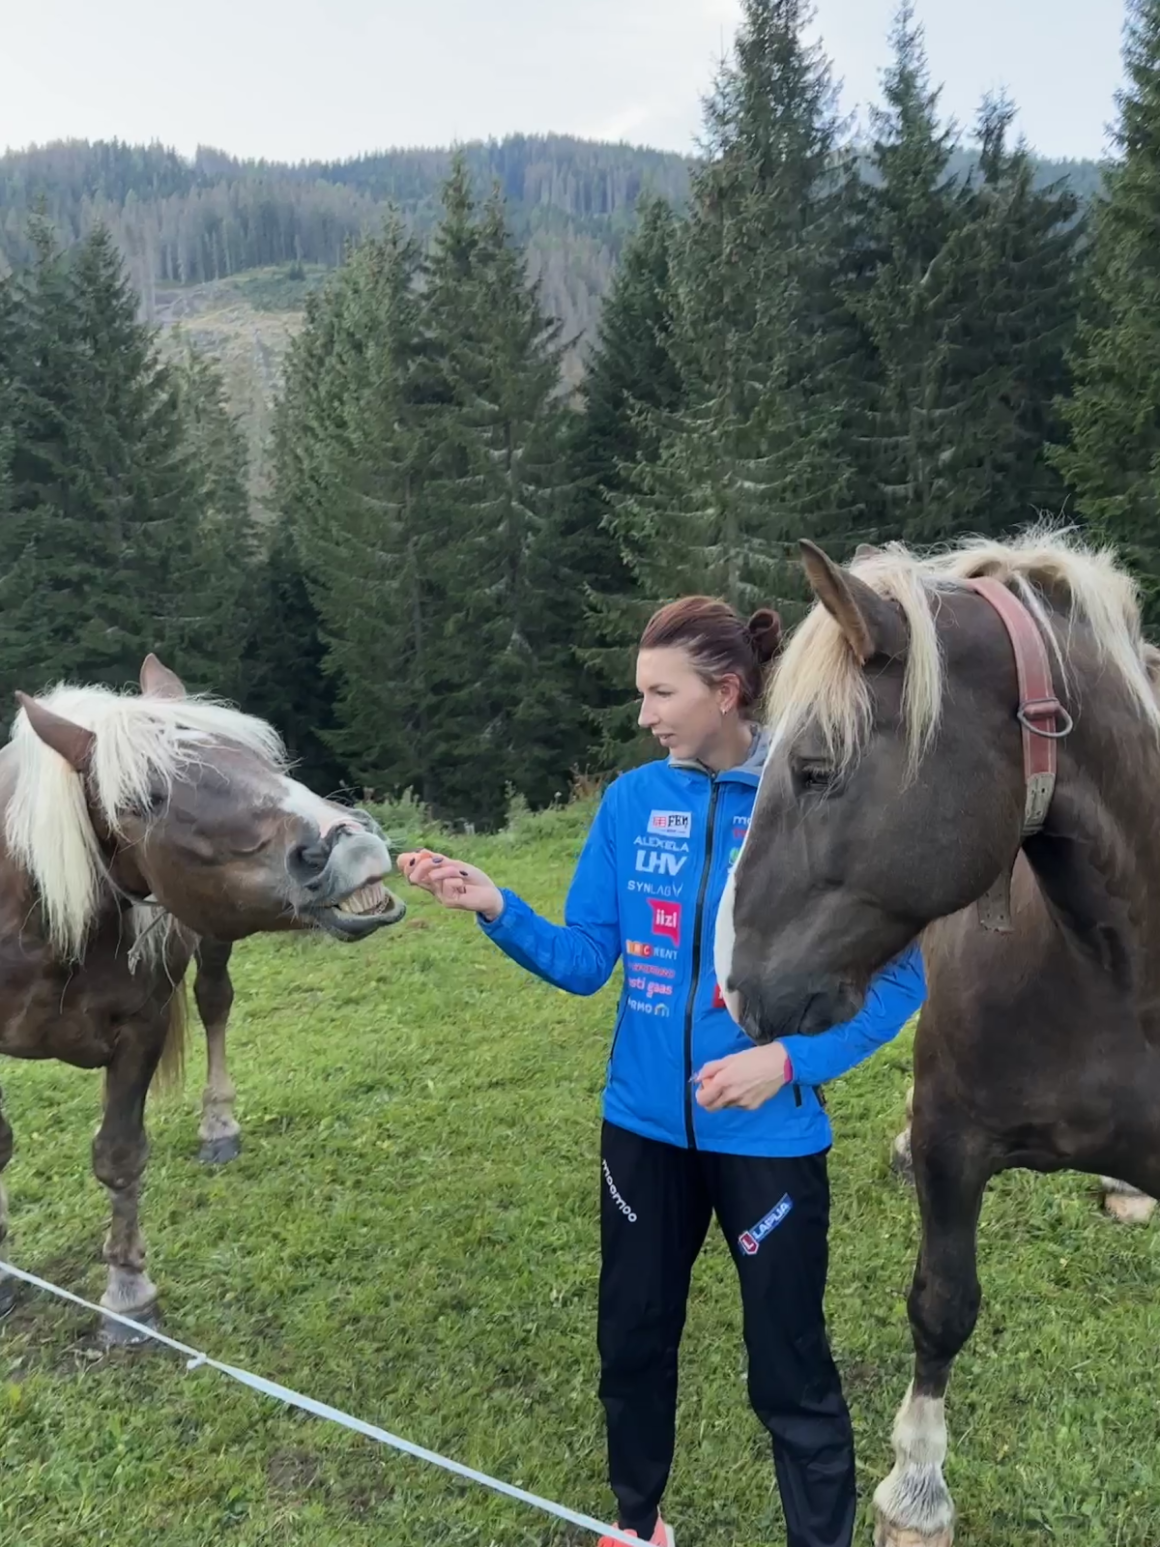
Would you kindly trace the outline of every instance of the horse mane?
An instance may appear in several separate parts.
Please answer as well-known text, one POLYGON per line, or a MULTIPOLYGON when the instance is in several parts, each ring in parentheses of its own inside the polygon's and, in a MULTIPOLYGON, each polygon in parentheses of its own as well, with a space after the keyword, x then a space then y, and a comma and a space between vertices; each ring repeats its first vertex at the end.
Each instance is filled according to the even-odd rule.
MULTIPOLYGON (((60 685, 39 699, 46 707, 93 732, 96 738, 87 791, 109 831, 119 835, 126 812, 148 810, 159 790, 167 793, 184 770, 203 763, 211 746, 225 741, 241 746, 282 770, 288 761, 281 739, 271 726, 220 701, 202 696, 168 699, 115 693, 106 687, 60 685)), ((51 946, 65 960, 81 960, 87 934, 111 888, 99 842, 90 821, 83 778, 34 733, 23 710, 16 716, 9 745, 15 764, 15 786, 4 817, 7 850, 32 879, 38 894, 51 946)), ((166 925, 150 931, 150 948, 165 939, 166 925)))
MULTIPOLYGON (((993 577, 1014 591, 1036 617, 1065 677, 1066 664, 1048 595, 1068 597, 1067 628, 1083 622, 1091 632, 1103 668, 1119 677, 1143 716, 1160 737, 1160 698, 1156 689, 1157 655, 1142 639, 1137 587, 1109 547, 1091 547, 1076 532, 1040 523, 1007 542, 978 537, 923 555, 895 542, 865 553, 849 566, 852 573, 901 609, 909 636, 904 676, 903 709, 909 770, 912 777, 938 729, 942 709, 944 665, 937 629, 938 598, 972 578, 993 577)), ((791 637, 777 667, 767 697, 767 717, 778 740, 793 742, 808 725, 818 730, 837 769, 847 770, 860 754, 870 727, 872 700, 866 677, 835 620, 817 602, 791 637)))

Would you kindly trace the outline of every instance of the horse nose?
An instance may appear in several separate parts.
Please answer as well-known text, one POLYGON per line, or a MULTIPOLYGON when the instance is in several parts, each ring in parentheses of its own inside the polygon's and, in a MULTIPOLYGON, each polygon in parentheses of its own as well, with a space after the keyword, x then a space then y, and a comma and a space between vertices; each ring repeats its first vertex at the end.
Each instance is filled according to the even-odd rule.
POLYGON ((820 974, 796 973, 775 977, 750 976, 738 983, 735 989, 742 1028, 755 1043, 764 1044, 789 1034, 817 1034, 848 1018, 850 1011, 848 991, 838 978, 820 974))
POLYGON ((769 1029, 771 1023, 763 983, 759 977, 750 975, 739 977, 730 975, 725 986, 733 1013, 743 1031, 755 1042, 760 1044, 772 1040, 777 1033, 769 1029))

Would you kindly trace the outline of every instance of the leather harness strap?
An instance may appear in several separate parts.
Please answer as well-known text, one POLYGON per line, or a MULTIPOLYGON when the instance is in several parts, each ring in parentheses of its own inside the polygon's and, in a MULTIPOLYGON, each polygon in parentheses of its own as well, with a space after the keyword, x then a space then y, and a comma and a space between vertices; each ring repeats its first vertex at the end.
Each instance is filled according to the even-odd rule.
POLYGON ((1057 741, 1069 735, 1073 720, 1055 695, 1048 652, 1040 628, 1024 603, 1003 584, 992 578, 983 577, 966 580, 966 585, 987 600, 1003 621, 1014 651, 1020 701, 1016 716, 1022 728, 1023 759, 1026 790, 1023 834, 1024 838, 1042 831, 1054 793, 1057 771, 1057 741))
MULTIPOLYGON (((1025 785, 1025 801, 1022 838, 1042 832, 1054 794, 1057 772, 1057 741, 1070 733, 1074 723, 1055 695, 1047 648, 1040 629, 1027 606, 1003 584, 987 576, 967 580, 964 584, 988 601, 1003 622, 1014 652, 1020 701, 1015 715, 1021 726, 1025 785)), ((1007 934, 1012 930, 1010 899, 1011 872, 1005 870, 976 904, 979 920, 984 929, 1007 934)))

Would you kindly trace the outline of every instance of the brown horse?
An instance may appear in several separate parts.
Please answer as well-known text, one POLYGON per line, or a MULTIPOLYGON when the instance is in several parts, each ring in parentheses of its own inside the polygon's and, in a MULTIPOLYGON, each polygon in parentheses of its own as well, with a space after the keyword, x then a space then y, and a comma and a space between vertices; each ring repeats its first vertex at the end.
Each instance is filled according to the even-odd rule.
MULTIPOLYGON (((112 1197, 112 1222, 103 1249, 109 1277, 101 1305, 141 1320, 155 1316, 157 1292, 145 1273, 145 1248, 138 1226, 138 1196, 148 1152, 143 1109, 154 1074, 176 1068, 183 1050, 183 975, 200 943, 211 968, 199 999, 208 1034, 224 1026, 232 994, 224 968, 233 942, 260 931, 317 929, 344 940, 358 940, 403 917, 404 907, 381 883, 392 864, 386 844, 369 815, 324 801, 287 775, 283 747, 271 726, 211 700, 187 696, 181 682, 150 655, 141 671, 141 695, 120 695, 100 687, 63 688, 37 701, 23 696, 10 743, 0 753, 0 1052, 19 1058, 48 1058, 105 1071, 104 1115, 92 1147, 93 1171, 112 1197)), ((12 1154, 13 1132, 0 1112, 0 1174, 12 1154)), ((6 1202, 0 1186, 0 1243, 7 1234, 6 1202)), ((106 1338, 122 1340, 116 1323, 103 1323, 106 1338)), ((0 1282, 0 1300, 12 1301, 12 1285, 0 1282)))
POLYGON ((875 1493, 879 1544, 947 1547, 955 1514, 942 1474, 947 1445, 944 1398, 952 1363, 974 1329, 981 1298, 976 1268, 977 1223, 987 1181, 1005 1168, 1070 1169, 1119 1179, 1153 1197, 1160 1191, 1160 716, 1132 583, 1108 553, 1039 529, 1010 544, 975 542, 931 560, 892 546, 842 569, 805 543, 805 568, 818 602, 787 647, 770 693, 774 740, 731 891, 721 907, 716 970, 736 1016, 758 1042, 843 1022, 860 1008, 870 976, 920 936, 929 988, 916 1039, 912 1147, 922 1238, 908 1304, 915 1354, 914 1378, 894 1427, 895 1468, 875 1493), (1033 669, 1044 690, 1025 691, 1033 669))

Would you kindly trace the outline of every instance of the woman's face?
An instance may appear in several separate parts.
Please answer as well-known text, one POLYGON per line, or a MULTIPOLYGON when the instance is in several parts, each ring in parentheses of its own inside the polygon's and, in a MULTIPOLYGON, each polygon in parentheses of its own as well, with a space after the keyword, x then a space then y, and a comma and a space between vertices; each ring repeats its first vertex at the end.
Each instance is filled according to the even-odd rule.
POLYGON ((654 736, 671 756, 684 760, 709 761, 707 754, 737 719, 738 678, 730 674, 711 686, 698 673, 687 651, 679 647, 642 649, 637 656, 636 685, 642 702, 637 722, 654 736))

